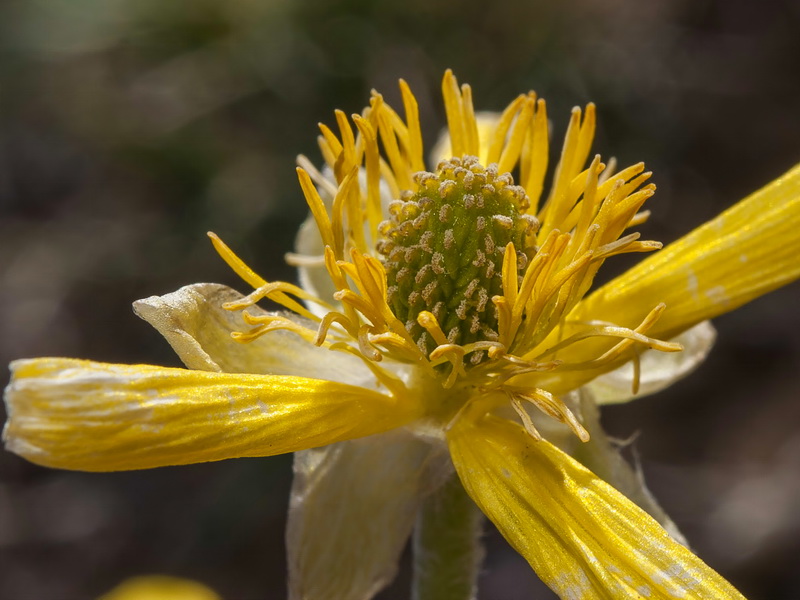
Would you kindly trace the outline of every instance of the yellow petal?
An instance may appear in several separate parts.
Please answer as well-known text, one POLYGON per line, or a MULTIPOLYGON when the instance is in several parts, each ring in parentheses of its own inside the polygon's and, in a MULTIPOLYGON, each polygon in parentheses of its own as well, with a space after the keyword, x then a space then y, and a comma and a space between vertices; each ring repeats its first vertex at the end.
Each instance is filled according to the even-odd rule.
POLYGON ((743 598, 732 586, 683 546, 674 541, 652 518, 617 491, 547 441, 534 441, 519 425, 494 417, 478 421, 461 417, 447 435, 455 467, 468 493, 516 550, 526 558, 541 579, 564 599, 587 600, 630 598, 718 600, 743 598))
POLYGON ((602 287, 581 304, 574 314, 575 319, 602 320, 625 326, 634 326, 655 306, 663 301, 668 308, 647 335, 667 340, 703 320, 720 315, 800 277, 800 164, 793 169, 686 236, 652 255, 624 274, 602 287))
POLYGON ((371 598, 394 578, 402 551, 408 541, 427 482, 426 467, 437 462, 431 461, 433 447, 403 429, 378 435, 296 453, 294 463, 295 477, 293 483, 287 530, 290 600, 363 600, 371 598))
POLYGON ((174 577, 158 575, 151 575, 131 578, 125 581, 97 600, 221 600, 220 596, 202 584, 188 580, 174 577))
MULTIPOLYGON (((296 334, 278 329, 244 344, 231 338, 232 331, 247 331, 252 327, 244 322, 241 311, 228 311, 223 308, 224 303, 239 301, 244 296, 227 286, 207 283, 188 285, 164 296, 153 296, 133 303, 136 314, 156 328, 167 340, 187 367, 191 369, 221 372, 305 376, 358 385, 374 381, 371 372, 355 356, 314 346, 296 334)), ((305 327, 316 330, 317 324, 292 313, 284 311, 281 315, 305 327)), ((256 305, 245 310, 256 317, 269 314, 256 305)))
POLYGON ((12 380, 4 393, 9 417, 3 434, 8 449, 35 463, 51 467, 92 471, 113 471, 212 461, 235 457, 275 455, 369 435, 399 426, 414 418, 412 404, 366 389, 334 382, 286 376, 224 374, 140 365, 117 365, 62 358, 42 358, 12 362, 12 380))

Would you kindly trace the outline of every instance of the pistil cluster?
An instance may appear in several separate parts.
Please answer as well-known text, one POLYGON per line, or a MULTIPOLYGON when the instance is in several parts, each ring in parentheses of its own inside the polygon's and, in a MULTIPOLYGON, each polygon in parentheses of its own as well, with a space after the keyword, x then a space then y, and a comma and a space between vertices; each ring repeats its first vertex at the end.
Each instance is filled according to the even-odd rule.
MULTIPOLYGON (((387 278, 387 300, 394 314, 402 321, 422 352, 429 354, 437 345, 419 321, 420 312, 427 311, 433 314, 450 344, 463 345, 479 341, 497 341, 497 310, 490 298, 503 293, 502 266, 506 247, 510 241, 517 250, 517 269, 521 274, 536 248, 528 242, 537 229, 537 219, 525 213, 530 203, 523 187, 515 185, 510 173, 498 174, 497 165, 482 166, 476 157, 451 158, 438 164, 436 173, 420 172, 414 175, 417 191, 403 193, 402 198, 389 204, 389 219, 380 224, 381 239, 376 248, 383 257, 387 278)), ((469 356, 474 365, 484 358, 483 351, 469 356)))

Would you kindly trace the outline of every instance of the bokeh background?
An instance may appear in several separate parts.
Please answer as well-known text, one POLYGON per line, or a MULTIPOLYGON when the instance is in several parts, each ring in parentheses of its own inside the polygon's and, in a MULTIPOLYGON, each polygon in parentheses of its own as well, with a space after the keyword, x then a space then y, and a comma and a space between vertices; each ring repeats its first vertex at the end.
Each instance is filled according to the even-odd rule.
MULTIPOLYGON (((599 105, 598 151, 625 164, 645 160, 659 188, 644 236, 670 242, 800 161, 800 6, 795 0, 664 0, 436 2, 429 0, 5 0, 0 8, 0 360, 57 354, 108 361, 179 365, 166 343, 130 311, 131 300, 168 292, 190 282, 213 281, 245 288, 213 252, 204 232, 214 230, 271 280, 294 278, 282 260, 306 211, 292 168, 298 152, 318 160, 316 122, 333 122, 333 108, 359 112, 373 87, 397 103, 397 77, 408 79, 417 94, 429 147, 444 122, 438 81, 447 66, 473 86, 477 108, 499 110, 518 92, 534 89, 547 99, 556 139, 561 139, 571 106, 593 100, 599 105)), ((717 320, 719 344, 700 371, 656 397, 604 410, 606 428, 623 439, 638 433, 634 446, 651 487, 705 559, 755 600, 800 598, 800 288, 797 283, 717 320)), ((133 473, 89 474, 47 470, 0 451, 0 599, 77 600, 94 598, 128 576, 155 572, 186 576, 206 583, 231 600, 285 597, 283 530, 291 474, 289 457, 241 460, 133 473)), ((483 599, 551 598, 523 561, 488 527, 489 556, 481 583, 483 599)), ((408 597, 407 556, 399 579, 379 597, 383 600, 408 597)))

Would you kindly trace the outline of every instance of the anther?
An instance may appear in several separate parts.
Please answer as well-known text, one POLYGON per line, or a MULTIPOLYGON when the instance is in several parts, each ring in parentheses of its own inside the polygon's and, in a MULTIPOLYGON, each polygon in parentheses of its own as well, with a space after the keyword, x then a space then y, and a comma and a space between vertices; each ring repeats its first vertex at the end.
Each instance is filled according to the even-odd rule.
POLYGON ((476 334, 480 329, 481 322, 480 321, 480 317, 478 313, 473 313, 472 318, 471 316, 469 330, 471 334, 476 334))
POLYGON ((425 286, 421 294, 425 302, 430 306, 432 297, 438 286, 438 282, 434 280, 425 286))
POLYGON ((432 312, 438 321, 440 321, 442 317, 444 309, 444 301, 438 301, 433 307, 432 312))
POLYGON ((493 219, 494 223, 504 229, 511 229, 513 226, 513 221, 510 217, 503 215, 493 215, 492 219, 493 219))
POLYGON ((476 278, 470 281, 465 290, 464 294, 466 298, 471 298, 476 290, 480 284, 480 280, 476 278))
POLYGON ((472 262, 472 266, 480 267, 484 265, 486 261, 486 256, 479 248, 476 252, 476 258, 472 262))
POLYGON ((425 227, 427 223, 428 219, 428 213, 422 213, 414 219, 413 224, 414 229, 419 230, 425 227))
POLYGON ((477 308, 479 312, 483 312, 485 309, 489 299, 489 295, 485 288, 480 288, 478 291, 478 299, 477 308))
POLYGON ((429 253, 433 253, 434 251, 432 243, 434 236, 434 232, 429 230, 424 232, 420 238, 419 246, 429 253))
POLYGON ((455 190, 456 186, 456 182, 450 179, 449 179, 442 182, 439 186, 438 193, 443 198, 447 198, 451 192, 455 190))
POLYGON ((446 271, 444 265, 444 255, 439 252, 435 252, 432 257, 431 262, 431 266, 433 270, 437 275, 443 275, 446 271))
POLYGON ((418 271, 414 278, 415 282, 418 286, 423 284, 426 280, 428 275, 432 270, 431 264, 426 264, 418 271))
POLYGON ((466 299, 461 301, 456 309, 456 314, 460 320, 466 320, 467 316, 468 303, 466 299))
POLYGON ((444 234, 444 246, 446 250, 452 250, 455 245, 455 239, 453 229, 447 229, 444 234))
POLYGON ((513 186, 513 179, 510 173, 505 173, 495 177, 495 182, 499 187, 504 188, 507 186, 513 186))

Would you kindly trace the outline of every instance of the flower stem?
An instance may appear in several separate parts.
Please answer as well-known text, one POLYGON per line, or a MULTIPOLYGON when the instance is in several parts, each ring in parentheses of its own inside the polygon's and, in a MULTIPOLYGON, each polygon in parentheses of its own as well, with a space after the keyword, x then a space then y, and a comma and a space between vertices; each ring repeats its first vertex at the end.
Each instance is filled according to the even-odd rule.
POLYGON ((477 593, 477 576, 484 552, 480 540, 482 521, 482 514, 464 490, 457 475, 453 473, 439 489, 426 499, 417 521, 413 538, 414 566, 412 585, 412 600, 473 600, 477 593))

